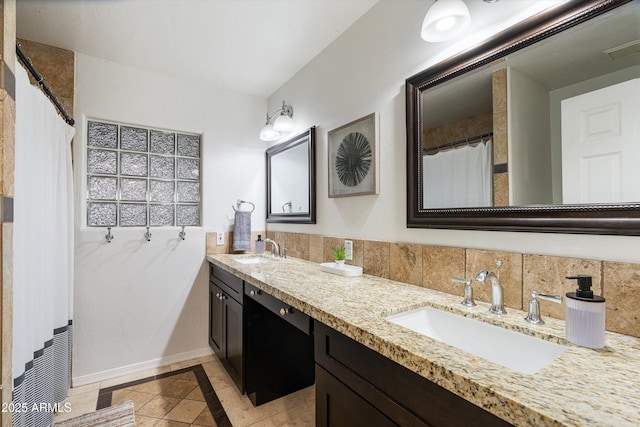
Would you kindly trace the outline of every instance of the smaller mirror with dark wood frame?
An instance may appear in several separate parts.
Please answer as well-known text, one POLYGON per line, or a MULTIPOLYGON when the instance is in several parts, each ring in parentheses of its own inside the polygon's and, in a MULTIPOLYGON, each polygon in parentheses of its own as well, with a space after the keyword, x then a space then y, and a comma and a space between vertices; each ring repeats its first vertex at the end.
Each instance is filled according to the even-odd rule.
POLYGON ((640 2, 627 0, 571 0, 532 17, 473 48, 408 78, 406 82, 407 146, 407 227, 601 234, 640 235, 640 155, 640 142, 637 124, 640 90, 640 2))
POLYGON ((266 151, 267 205, 267 213, 266 222, 271 223, 299 223, 316 224, 316 190, 315 167, 315 127, 311 127, 304 132, 269 148, 266 151))

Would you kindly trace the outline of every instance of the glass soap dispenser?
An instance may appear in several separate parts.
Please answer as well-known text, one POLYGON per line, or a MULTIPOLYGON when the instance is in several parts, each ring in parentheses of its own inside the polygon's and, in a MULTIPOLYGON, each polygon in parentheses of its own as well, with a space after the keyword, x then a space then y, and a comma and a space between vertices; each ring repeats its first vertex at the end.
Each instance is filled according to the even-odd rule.
POLYGON ((573 279, 577 280, 578 287, 575 292, 566 293, 566 318, 565 333, 566 339, 575 344, 595 349, 604 347, 605 323, 605 299, 600 296, 594 295, 591 289, 592 283, 592 277, 587 275, 579 275, 575 276, 567 276, 568 279, 573 279))

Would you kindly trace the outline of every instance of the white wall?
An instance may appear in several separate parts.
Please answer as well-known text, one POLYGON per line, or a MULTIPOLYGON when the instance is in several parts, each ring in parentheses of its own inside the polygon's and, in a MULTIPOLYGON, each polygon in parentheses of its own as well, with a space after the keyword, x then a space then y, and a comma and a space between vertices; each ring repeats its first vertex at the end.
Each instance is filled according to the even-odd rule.
POLYGON ((507 72, 508 100, 508 110, 507 115, 509 139, 509 180, 510 204, 514 205, 549 204, 553 203, 552 196, 552 181, 550 135, 549 93, 545 87, 522 73, 512 68, 508 68, 507 72))
MULTIPOLYGON (((269 224, 269 230, 311 233, 334 236, 487 249, 640 263, 640 237, 620 236, 599 236, 451 230, 419 230, 406 228, 406 153, 404 80, 408 77, 479 40, 480 34, 485 37, 506 19, 493 13, 488 14, 493 20, 474 20, 473 35, 454 44, 433 44, 422 41, 419 34, 421 22, 431 2, 405 0, 401 1, 381 1, 353 26, 268 99, 270 111, 276 110, 284 98, 295 108, 295 121, 301 129, 317 124, 317 225, 269 224), (380 117, 380 195, 329 199, 327 187, 327 132, 376 110, 380 117)), ((478 5, 515 16, 521 12, 523 2, 513 1, 478 5)))
POLYGON ((77 132, 74 144, 76 199, 76 228, 73 377, 76 385, 111 377, 208 353, 208 282, 205 261, 205 231, 228 231, 233 221, 233 205, 238 198, 255 202, 257 213, 252 216, 252 229, 264 230, 265 195, 264 190, 265 163, 264 156, 265 144, 258 139, 258 131, 266 109, 266 99, 220 90, 77 53, 76 60, 75 115, 77 132), (152 241, 143 239, 144 227, 112 229, 115 239, 108 245, 105 240, 106 229, 86 228, 86 118, 99 119, 202 134, 202 227, 187 227, 186 241, 178 240, 179 227, 152 229, 152 241))

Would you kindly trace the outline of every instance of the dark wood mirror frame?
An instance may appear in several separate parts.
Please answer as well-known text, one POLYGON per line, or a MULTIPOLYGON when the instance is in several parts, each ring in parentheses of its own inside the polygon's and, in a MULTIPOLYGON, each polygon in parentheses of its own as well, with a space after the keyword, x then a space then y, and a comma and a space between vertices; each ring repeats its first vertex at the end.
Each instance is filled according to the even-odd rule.
POLYGON ((266 180, 267 210, 266 223, 297 223, 316 224, 316 184, 315 161, 315 126, 283 142, 266 149, 266 180), (308 178, 309 186, 308 193, 309 211, 301 213, 278 213, 272 212, 271 206, 272 186, 272 157, 294 147, 308 142, 308 178))
POLYGON ((435 228, 481 230, 626 235, 640 235, 640 203, 572 205, 521 206, 474 208, 422 209, 421 142, 421 95, 423 91, 495 61, 505 56, 618 7, 633 0, 572 0, 549 12, 541 13, 497 35, 478 46, 449 59, 411 77, 406 80, 407 175, 407 228, 435 228))

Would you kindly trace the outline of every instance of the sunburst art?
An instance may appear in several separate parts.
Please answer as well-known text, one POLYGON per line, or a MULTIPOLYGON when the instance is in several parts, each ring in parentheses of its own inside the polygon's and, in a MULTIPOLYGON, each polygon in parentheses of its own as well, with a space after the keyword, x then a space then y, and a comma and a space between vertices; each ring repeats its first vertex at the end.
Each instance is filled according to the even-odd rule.
POLYGON ((329 164, 329 197, 340 197, 357 195, 378 194, 377 159, 377 117, 374 113, 333 130, 328 133, 329 164))
POLYGON ((354 187, 362 182, 369 172, 372 160, 372 153, 371 146, 367 138, 361 132, 353 132, 344 137, 338 149, 335 166, 340 182, 349 187, 354 187))

